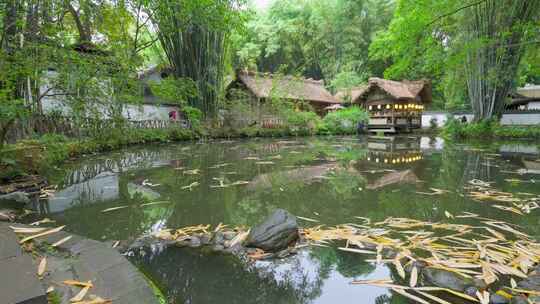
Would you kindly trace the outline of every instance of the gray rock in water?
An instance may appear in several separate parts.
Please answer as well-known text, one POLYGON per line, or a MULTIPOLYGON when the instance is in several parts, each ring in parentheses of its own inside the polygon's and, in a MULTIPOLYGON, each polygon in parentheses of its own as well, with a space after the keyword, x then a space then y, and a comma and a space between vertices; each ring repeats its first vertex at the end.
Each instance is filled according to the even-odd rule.
POLYGON ((493 304, 508 304, 510 301, 506 298, 500 295, 496 294, 491 294, 490 297, 490 303, 493 304))
POLYGON ((474 286, 474 282, 455 273, 448 271, 431 267, 427 267, 422 270, 423 278, 433 285, 444 288, 448 288, 454 290, 462 292, 466 290, 469 286, 474 286))
POLYGON ((234 239, 234 238, 236 235, 236 233, 232 231, 227 231, 223 233, 224 239, 226 240, 230 240, 234 239))
POLYGON ((525 289, 529 289, 537 291, 540 291, 540 275, 536 274, 532 274, 534 275, 531 275, 526 279, 519 282, 517 283, 518 287, 525 289))
POLYGON ((26 204, 30 203, 30 200, 27 193, 21 192, 15 192, 7 194, 4 195, 0 195, 0 206, 4 205, 8 205, 12 207, 23 208, 26 204))
POLYGON ((201 246, 201 241, 198 237, 192 236, 189 241, 189 247, 196 248, 201 246))
POLYGON ((211 242, 211 236, 208 234, 202 234, 199 236, 200 242, 201 240, 201 245, 209 245, 211 242))
POLYGON ((215 233, 213 239, 212 238, 212 243, 216 245, 223 245, 224 241, 225 241, 224 236, 222 232, 219 231, 215 233))
POLYGON ((527 298, 523 296, 515 296, 511 298, 510 303, 511 304, 528 304, 527 298))
POLYGON ((282 209, 277 209, 267 218, 263 222, 263 223, 251 229, 246 242, 248 247, 253 247, 260 248, 266 251, 274 252, 285 248, 298 238, 298 224, 295 216, 282 209))
POLYGON ((473 286, 471 286, 467 287, 464 291, 464 293, 472 297, 476 297, 476 292, 478 292, 479 291, 477 287, 473 286))

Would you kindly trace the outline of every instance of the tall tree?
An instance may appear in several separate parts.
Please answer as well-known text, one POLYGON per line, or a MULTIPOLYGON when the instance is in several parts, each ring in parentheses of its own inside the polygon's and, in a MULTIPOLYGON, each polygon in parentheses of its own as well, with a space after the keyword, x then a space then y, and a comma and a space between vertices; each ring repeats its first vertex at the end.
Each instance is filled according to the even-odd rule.
POLYGON ((173 67, 175 78, 190 78, 195 82, 198 89, 198 95, 189 99, 190 105, 199 109, 208 117, 212 117, 217 114, 218 96, 223 82, 226 49, 229 41, 229 34, 233 29, 242 25, 241 10, 243 0, 203 0, 199 1, 181 0, 164 0, 151 3, 149 7, 158 32, 159 41, 166 54, 169 64, 173 67))
POLYGON ((516 84, 518 68, 528 40, 534 34, 538 34, 533 27, 535 19, 540 16, 540 1, 516 0, 486 0, 475 3, 471 8, 467 9, 464 25, 466 40, 471 43, 466 52, 466 70, 468 93, 476 121, 500 117, 504 109, 505 101, 510 91, 516 84))

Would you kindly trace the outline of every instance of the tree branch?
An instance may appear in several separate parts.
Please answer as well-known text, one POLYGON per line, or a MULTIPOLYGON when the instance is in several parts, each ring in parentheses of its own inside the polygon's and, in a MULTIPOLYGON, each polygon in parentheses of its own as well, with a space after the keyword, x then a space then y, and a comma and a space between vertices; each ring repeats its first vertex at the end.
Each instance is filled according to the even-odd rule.
POLYGON ((487 1, 485 0, 482 0, 475 2, 462 7, 460 7, 451 12, 440 15, 432 20, 424 26, 427 27, 428 27, 432 25, 442 19, 450 16, 457 13, 458 12, 471 7, 479 5, 487 1))

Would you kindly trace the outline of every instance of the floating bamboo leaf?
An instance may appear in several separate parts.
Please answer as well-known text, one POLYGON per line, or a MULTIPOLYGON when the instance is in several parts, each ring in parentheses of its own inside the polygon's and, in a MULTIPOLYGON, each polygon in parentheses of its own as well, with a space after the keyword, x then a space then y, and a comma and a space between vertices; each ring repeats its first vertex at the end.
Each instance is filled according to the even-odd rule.
POLYGON ((123 209, 130 207, 128 206, 121 206, 117 207, 114 207, 105 209, 100 212, 104 213, 110 212, 123 209))
POLYGON ((372 251, 358 249, 352 248, 339 247, 338 249, 344 251, 352 252, 356 253, 367 254, 376 254, 376 252, 372 252, 372 251))
POLYGON ((430 303, 421 298, 406 292, 406 291, 402 289, 392 288, 393 291, 401 295, 417 302, 423 304, 430 304, 430 303))
POLYGON ((412 269, 409 283, 410 287, 415 287, 417 283, 418 277, 418 270, 416 266, 415 265, 412 269))
POLYGON ((303 220, 311 222, 320 222, 317 220, 305 217, 300 216, 296 216, 297 218, 303 220))

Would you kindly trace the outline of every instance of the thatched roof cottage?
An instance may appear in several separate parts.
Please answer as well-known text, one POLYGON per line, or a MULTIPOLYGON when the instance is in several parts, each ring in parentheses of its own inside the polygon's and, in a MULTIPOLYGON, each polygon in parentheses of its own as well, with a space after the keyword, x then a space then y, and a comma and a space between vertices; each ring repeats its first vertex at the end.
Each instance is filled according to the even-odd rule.
POLYGON ((370 78, 368 84, 354 88, 344 92, 340 92, 335 96, 340 98, 343 102, 347 102, 360 105, 369 111, 370 118, 368 127, 370 131, 397 132, 401 130, 407 131, 421 127, 421 115, 424 105, 432 102, 431 82, 427 80, 410 81, 406 80, 400 82, 378 78, 370 78))
POLYGON ((304 102, 312 106, 315 111, 321 116, 326 112, 325 108, 332 105, 340 104, 340 101, 327 91, 322 80, 318 80, 308 79, 290 76, 281 76, 243 71, 239 71, 236 75, 236 79, 229 84, 227 88, 227 94, 229 98, 233 98, 230 91, 237 90, 245 92, 254 102, 263 103, 271 99, 277 99, 300 103, 304 102))

